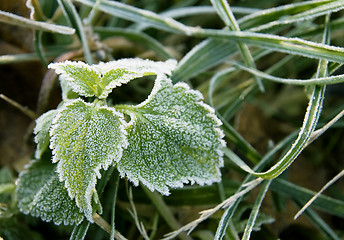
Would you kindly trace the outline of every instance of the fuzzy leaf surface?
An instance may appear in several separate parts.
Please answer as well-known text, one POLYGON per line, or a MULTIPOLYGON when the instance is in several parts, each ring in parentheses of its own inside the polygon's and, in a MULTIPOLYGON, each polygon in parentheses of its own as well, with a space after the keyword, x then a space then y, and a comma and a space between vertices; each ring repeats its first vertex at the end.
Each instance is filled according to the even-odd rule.
POLYGON ((21 212, 31 215, 35 217, 39 217, 44 221, 50 222, 51 221, 58 225, 62 223, 66 225, 78 224, 84 219, 84 214, 80 211, 75 202, 75 201, 70 198, 63 182, 59 182, 59 177, 56 171, 56 164, 52 164, 48 159, 43 159, 41 160, 35 160, 31 161, 29 168, 20 174, 17 188, 18 206, 21 212))
POLYGON ((53 121, 53 124, 50 132, 51 138, 50 148, 53 150, 53 162, 58 162, 57 170, 61 181, 64 181, 70 197, 75 198, 77 205, 85 214, 88 220, 92 222, 92 211, 91 200, 94 193, 97 177, 100 178, 100 169, 106 169, 120 159, 122 155, 123 149, 127 147, 127 141, 125 128, 126 123, 122 114, 109 107, 103 106, 99 106, 94 103, 87 103, 80 99, 67 101, 53 121))
POLYGON ((157 79, 150 95, 147 100, 136 106, 118 106, 122 111, 130 115, 130 121, 127 129, 129 145, 118 164, 118 169, 122 176, 126 175, 136 186, 140 181, 151 190, 156 190, 165 195, 169 194, 169 188, 181 187, 186 183, 210 184, 221 180, 219 167, 223 165, 222 153, 221 149, 224 144, 223 134, 218 127, 222 124, 216 117, 212 108, 200 101, 202 97, 200 92, 192 90, 184 83, 179 83, 173 86, 170 79, 161 74, 157 79))
POLYGON ((54 118, 57 114, 59 110, 51 110, 41 115, 36 121, 36 125, 34 129, 34 134, 36 135, 34 139, 37 144, 37 147, 35 153, 35 159, 39 159, 44 151, 49 145, 50 140, 50 136, 49 133, 52 122, 54 118))
POLYGON ((130 80, 148 75, 171 74, 171 72, 176 66, 176 60, 168 60, 165 62, 157 62, 135 58, 136 59, 122 59, 105 63, 100 63, 95 65, 91 65, 81 62, 66 61, 61 63, 53 63, 48 66, 50 68, 55 69, 56 73, 61 74, 61 76, 65 81, 69 83, 74 92, 75 92, 82 96, 89 97, 95 96, 101 99, 105 99, 112 90, 112 89, 129 82, 130 80))

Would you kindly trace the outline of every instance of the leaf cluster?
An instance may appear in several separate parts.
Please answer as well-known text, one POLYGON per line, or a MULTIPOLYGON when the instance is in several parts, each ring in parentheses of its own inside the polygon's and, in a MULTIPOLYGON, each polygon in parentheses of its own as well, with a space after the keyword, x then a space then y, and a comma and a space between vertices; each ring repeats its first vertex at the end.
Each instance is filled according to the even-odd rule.
MULTIPOLYGON (((340 225, 344 216, 342 183, 333 183, 343 176, 342 151, 343 122, 339 119, 344 115, 342 94, 344 52, 342 35, 344 0, 291 1, 235 1, 230 4, 224 0, 198 1, 155 1, 125 2, 105 0, 58 0, 53 4, 49 1, 31 1, 32 19, 23 19, 0 12, 0 21, 12 24, 29 26, 35 30, 35 53, 0 56, 0 64, 38 60, 46 67, 55 58, 57 63, 50 64, 41 92, 49 92, 55 81, 48 78, 53 70, 58 73, 62 90, 62 102, 56 109, 46 112, 50 93, 40 95, 35 132, 37 146, 34 159, 26 170, 21 173, 16 191, 20 211, 57 223, 76 224, 70 239, 99 238, 109 238, 103 231, 89 223, 94 222, 110 233, 111 239, 137 238, 226 239, 289 239, 294 225, 301 229, 290 239, 341 239, 344 234, 340 225), (272 221, 290 215, 304 215, 299 221, 272 221), (123 178, 127 179, 137 187, 128 191, 123 178), (156 74, 154 82, 147 80, 156 74), (145 58, 159 61, 141 60, 145 58)), ((17 222, 13 221, 3 229, 19 228, 17 222)))

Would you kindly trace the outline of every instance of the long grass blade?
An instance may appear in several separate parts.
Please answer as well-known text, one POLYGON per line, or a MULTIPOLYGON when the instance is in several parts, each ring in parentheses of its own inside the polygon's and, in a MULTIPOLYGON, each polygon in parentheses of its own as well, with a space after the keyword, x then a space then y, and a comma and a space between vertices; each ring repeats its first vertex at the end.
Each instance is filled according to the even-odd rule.
POLYGON ((231 41, 220 39, 210 39, 205 40, 198 44, 181 59, 177 66, 177 69, 173 73, 172 78, 174 83, 181 81, 185 81, 196 75, 209 69, 225 61, 228 57, 236 52, 237 48, 235 44, 231 44, 231 41))
POLYGON ((294 217, 294 219, 296 219, 312 204, 325 190, 333 184, 339 179, 344 176, 344 170, 343 170, 340 172, 332 179, 327 183, 326 183, 322 189, 307 202, 299 211, 294 217))
POLYGON ((85 237, 87 232, 90 225, 90 222, 86 220, 84 220, 80 225, 76 225, 73 230, 69 240, 83 240, 85 237))
MULTIPOLYGON (((308 218, 313 224, 315 227, 319 229, 322 234, 327 238, 325 239, 334 240, 340 240, 340 237, 332 230, 330 226, 329 227, 320 216, 314 211, 310 209, 306 209, 308 210, 305 210, 305 213, 308 218)), ((297 205, 301 205, 299 204, 297 203, 297 205)))
POLYGON ((85 32, 82 22, 76 9, 72 2, 68 0, 57 0, 60 6, 65 14, 67 19, 71 22, 72 26, 75 28, 80 39, 81 43, 83 47, 85 59, 88 64, 92 64, 94 62, 93 61, 90 49, 88 43, 88 39, 85 32))
MULTIPOLYGON (((142 186, 145 192, 148 197, 153 203, 159 212, 160 214, 166 222, 171 228, 172 230, 176 231, 181 228, 180 224, 179 223, 175 218, 173 214, 159 194, 155 192, 151 192, 149 189, 144 186, 142 186)), ((191 238, 183 232, 182 231, 180 235, 179 235, 181 239, 186 240, 190 240, 191 238)))
MULTIPOLYGON (((153 12, 146 10, 141 9, 125 4, 118 2, 103 0, 97 8, 102 11, 111 15, 135 22, 140 23, 144 23, 154 27, 160 29, 177 33, 183 33, 188 35, 189 28, 171 18, 161 16, 153 12)), ((91 0, 76 0, 79 2, 88 6, 92 7, 95 2, 91 0)))
POLYGON ((306 1, 284 5, 255 12, 255 13, 246 16, 238 20, 241 29, 247 30, 259 26, 267 25, 271 22, 277 21, 277 19, 286 18, 295 15, 300 14, 306 11, 311 10, 316 8, 336 1, 337 0, 322 0, 318 1, 306 1))
MULTIPOLYGON (((221 0, 211 0, 211 2, 214 7, 221 18, 229 28, 233 31, 240 31, 240 28, 231 10, 227 1, 221 0)), ((246 44, 239 42, 237 42, 239 48, 245 62, 248 67, 254 68, 256 67, 252 56, 246 44)), ((264 87, 260 78, 256 76, 256 80, 261 91, 264 92, 264 87)))
POLYGON ((344 1, 342 0, 339 0, 335 1, 331 1, 325 4, 311 8, 289 17, 283 18, 283 20, 278 20, 269 22, 269 23, 258 26, 250 29, 250 31, 261 31, 280 25, 284 25, 298 22, 307 20, 331 13, 337 12, 343 9, 344 7, 344 1))
POLYGON ((71 35, 75 33, 75 29, 65 26, 64 26, 48 23, 36 21, 29 19, 10 13, 0 10, 0 22, 4 22, 8 24, 14 25, 22 27, 27 27, 32 28, 38 30, 45 31, 62 34, 69 35, 71 35))
POLYGON ((142 32, 140 32, 136 30, 110 27, 95 27, 94 26, 93 31, 100 34, 101 36, 105 37, 122 36, 129 39, 130 40, 147 48, 148 49, 152 50, 158 54, 160 56, 166 59, 174 58, 173 57, 165 48, 162 44, 153 38, 146 34, 142 32))
MULTIPOLYGON (((170 17, 176 19, 176 18, 187 17, 195 15, 200 16, 198 15, 205 14, 216 14, 216 10, 211 6, 191 6, 189 7, 188 7, 173 9, 161 13, 160 15, 167 17, 170 17)), ((235 14, 252 14, 259 11, 260 9, 255 8, 241 7, 236 7, 232 6, 231 9, 235 14)))
POLYGON ((336 84, 344 82, 344 74, 327 77, 323 77, 308 79, 290 79, 277 77, 270 75, 258 70, 253 68, 249 68, 243 65, 236 62, 231 61, 227 61, 240 69, 244 70, 254 75, 261 77, 261 78, 280 83, 294 85, 304 86, 319 85, 323 85, 336 84))
POLYGON ((115 235, 115 212, 117 199, 117 195, 119 183, 120 178, 119 173, 118 171, 115 171, 114 176, 115 181, 114 182, 114 186, 112 186, 113 195, 112 199, 113 199, 112 203, 111 214, 111 220, 110 225, 111 227, 110 231, 110 235, 109 239, 111 240, 114 239, 115 235))
POLYGON ((229 149, 224 150, 225 155, 229 158, 244 170, 253 175, 267 179, 271 179, 275 178, 281 174, 285 169, 287 169, 301 152, 306 144, 316 125, 321 111, 324 93, 325 87, 315 86, 313 93, 311 97, 304 120, 303 126, 302 126, 298 137, 287 153, 278 161, 275 165, 265 172, 258 173, 254 171, 248 166, 238 157, 229 149))
MULTIPOLYGON (((295 134, 292 134, 279 143, 264 156, 258 164, 254 167, 254 171, 261 171, 272 159, 275 154, 282 149, 287 145, 295 138, 295 134)), ((222 216, 216 232, 216 236, 220 239, 224 237, 226 230, 230 224, 230 221, 242 198, 238 198, 232 207, 226 209, 225 213, 222 216)), ((255 177, 252 175, 248 175, 245 179, 242 184, 238 190, 238 192, 242 190, 243 189, 245 184, 252 180, 255 177)), ((272 183, 274 182, 273 180, 272 183)))
POLYGON ((256 220, 260 209, 260 207, 265 197, 267 190, 268 190, 272 180, 268 180, 270 181, 265 181, 262 185, 262 187, 259 193, 253 206, 253 208, 249 217, 247 225, 246 225, 242 239, 243 240, 249 240, 256 220))
POLYGON ((251 32, 247 32, 243 31, 237 32, 222 30, 204 29, 200 29, 194 28, 192 34, 193 36, 204 37, 210 37, 240 41, 257 46, 263 48, 280 52, 302 56, 311 58, 322 59, 335 62, 344 63, 344 48, 340 47, 330 46, 326 44, 317 43, 310 41, 297 38, 284 37, 270 34, 255 33, 251 32))
MULTIPOLYGON (((316 193, 316 192, 310 190, 287 181, 279 178, 276 178, 271 184, 271 190, 275 191, 296 201, 303 205, 307 203, 316 193)), ((336 199, 324 195, 320 195, 312 204, 313 208, 314 208, 326 213, 343 218, 344 216, 344 201, 336 199)))

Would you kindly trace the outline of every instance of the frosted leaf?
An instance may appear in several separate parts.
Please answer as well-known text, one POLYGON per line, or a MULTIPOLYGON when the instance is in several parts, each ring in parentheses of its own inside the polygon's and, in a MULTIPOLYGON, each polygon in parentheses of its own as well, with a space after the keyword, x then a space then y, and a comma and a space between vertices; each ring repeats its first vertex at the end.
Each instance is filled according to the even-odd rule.
POLYGON ((92 65, 91 66, 82 62, 75 62, 67 61, 60 63, 52 63, 47 67, 54 69, 65 81, 69 83, 73 90, 75 92, 83 96, 90 97, 95 96, 101 99, 105 99, 112 90, 114 88, 127 83, 131 80, 137 78, 148 75, 171 74, 171 72, 176 66, 176 60, 168 60, 165 62, 157 62, 135 58, 136 59, 125 59, 92 65))
POLYGON ((49 137, 49 132, 52 122, 53 118, 55 117, 58 112, 58 110, 50 110, 39 117, 36 121, 36 125, 34 131, 35 135, 36 133, 35 140, 36 144, 37 142, 37 147, 35 153, 35 158, 39 159, 44 151, 49 145, 50 135, 49 137))
POLYGON ((95 104, 86 103, 80 99, 67 101, 55 118, 50 133, 50 147, 53 151, 53 162, 58 162, 57 170, 61 181, 64 181, 70 197, 75 198, 77 205, 85 214, 89 221, 92 221, 92 213, 91 200, 97 177, 100 178, 99 169, 106 169, 121 158, 123 149, 127 147, 126 131, 124 130, 126 123, 122 114, 106 106, 99 106, 95 104))
POLYGON ((60 182, 56 169, 56 165, 53 165, 48 159, 41 160, 32 160, 28 168, 20 174, 17 189, 18 206, 21 212, 25 214, 29 214, 35 217, 39 217, 44 221, 50 222, 51 221, 58 225, 62 223, 66 225, 78 224, 83 220, 84 216, 77 206, 74 200, 69 197, 67 191, 64 187, 63 182, 60 182))
POLYGON ((126 175, 136 186, 140 181, 151 190, 156 190, 164 194, 169 194, 169 188, 181 187, 186 183, 209 184, 220 181, 220 168, 223 164, 222 153, 221 149, 224 145, 223 134, 219 127, 221 123, 214 113, 213 109, 200 101, 203 97, 199 91, 191 90, 185 83, 180 83, 173 86, 170 79, 161 74, 157 79, 151 94, 147 100, 136 106, 122 107, 122 111, 130 115, 130 121, 127 128, 129 145, 118 164, 118 169, 122 176, 126 175))
POLYGON ((102 90, 99 85, 100 84, 101 74, 91 66, 82 62, 78 62, 67 61, 59 63, 53 63, 48 65, 48 68, 55 69, 57 74, 61 74, 61 78, 70 84, 73 90, 80 95, 87 97, 91 97, 100 94, 101 90, 102 90))
POLYGON ((78 98, 79 96, 73 89, 69 84, 64 78, 60 78, 60 85, 62 92, 62 100, 65 101, 78 98))

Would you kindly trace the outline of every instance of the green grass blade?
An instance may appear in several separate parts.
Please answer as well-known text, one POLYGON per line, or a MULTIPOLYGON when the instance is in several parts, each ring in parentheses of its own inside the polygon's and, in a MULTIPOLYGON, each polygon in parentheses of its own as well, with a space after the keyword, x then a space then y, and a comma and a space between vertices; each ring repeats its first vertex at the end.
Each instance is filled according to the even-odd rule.
POLYGON ((294 23, 307 20, 314 18, 330 13, 337 12, 344 8, 344 1, 342 0, 339 0, 335 1, 331 1, 325 4, 311 8, 305 11, 303 11, 295 15, 288 17, 287 17, 282 20, 278 20, 269 22, 269 23, 258 26, 250 29, 250 31, 260 31, 264 30, 280 25, 282 25, 294 23))
MULTIPOLYGON (((227 1, 221 0, 211 0, 211 2, 214 7, 221 18, 229 28, 233 31, 240 31, 239 25, 238 24, 231 10, 227 1)), ((247 66, 254 68, 256 67, 252 56, 246 44, 239 42, 237 42, 238 46, 240 50, 244 60, 247 66)), ((255 76, 259 87, 262 92, 264 92, 264 87, 260 78, 256 76, 255 76)))
POLYGON ((262 187, 259 193, 253 206, 253 208, 248 220, 248 222, 245 228, 242 240, 249 240, 256 220, 260 209, 260 207, 265 197, 267 190, 268 190, 272 180, 268 180, 270 181, 265 181, 262 185, 262 187))
MULTIPOLYGON (((306 188, 301 187, 297 185, 282 179, 278 178, 272 182, 271 186, 271 190, 275 191, 296 201, 303 205, 311 198, 317 193, 306 188)), ((320 195, 312 204, 314 208, 326 213, 343 218, 344 216, 344 201, 332 198, 324 195, 320 195)))
POLYGON ((215 74, 210 80, 208 91, 208 100, 210 104, 210 105, 214 106, 213 99, 213 94, 215 90, 217 85, 224 80, 227 75, 229 75, 235 71, 236 69, 232 67, 233 68, 228 68, 220 71, 215 74))
POLYGON ((75 7, 70 0, 58 0, 58 2, 60 6, 65 14, 67 19, 69 20, 72 25, 76 30, 77 34, 79 37, 83 47, 85 59, 88 64, 92 64, 94 62, 93 61, 90 49, 88 44, 88 40, 81 20, 75 7))
POLYGON ((192 36, 205 37, 211 37, 225 39, 225 38, 237 41, 241 41, 250 44, 263 48, 280 52, 307 57, 342 63, 344 62, 344 48, 340 47, 330 46, 325 44, 317 43, 305 40, 298 38, 293 38, 285 37, 269 34, 256 33, 240 31, 241 32, 234 32, 223 30, 201 29, 193 29, 192 36))
MULTIPOLYGON (((326 238, 326 239, 333 240, 340 240, 340 239, 337 235, 316 212, 310 209, 306 209, 305 213, 308 218, 313 224, 326 238)), ((299 205, 300 207, 300 204, 296 204, 299 205)))
POLYGON ((261 156, 241 135, 219 114, 216 115, 222 120, 223 124, 222 129, 223 129, 226 136, 229 140, 231 143, 235 144, 235 145, 239 150, 241 152, 253 163, 258 163, 261 158, 261 156))
MULTIPOLYGON (((187 17, 195 15, 200 16, 198 15, 207 14, 216 14, 216 10, 211 6, 189 6, 191 7, 178 8, 169 10, 165 12, 162 12, 160 15, 167 17, 176 18, 187 17)), ((241 7, 230 7, 233 12, 233 13, 240 14, 252 14, 259 11, 260 10, 255 8, 241 7)))
MULTIPOLYGON (((173 214, 166 204, 161 196, 157 192, 153 192, 148 189, 147 187, 143 186, 142 187, 148 197, 152 202, 168 225, 169 225, 172 230, 176 230, 180 228, 181 227, 179 223, 175 218, 173 214)), ((183 232, 179 235, 182 240, 190 240, 191 238, 183 232)))
POLYGON ((343 170, 339 173, 331 180, 315 195, 307 202, 295 216, 294 219, 296 219, 312 204, 322 193, 324 191, 331 185, 335 182, 340 178, 344 176, 344 170, 343 170))
POLYGON ((115 171, 114 176, 113 176, 115 180, 114 185, 115 186, 112 186, 113 195, 112 197, 113 201, 112 199, 111 219, 110 225, 111 227, 110 231, 110 235, 109 239, 111 240, 114 239, 115 235, 115 212, 117 199, 117 195, 119 183, 120 178, 119 173, 118 171, 115 171))
POLYGON ((90 225, 90 222, 86 220, 82 220, 84 221, 79 225, 76 225, 74 228, 69 240, 83 240, 85 237, 87 232, 90 225))
POLYGON ((197 45, 183 57, 179 63, 178 62, 177 68, 173 73, 172 78, 174 83, 181 81, 185 81, 198 74, 205 71, 210 68, 215 66, 220 63, 225 61, 228 57, 236 52, 237 48, 235 44, 231 44, 231 41, 219 39, 208 39, 203 41, 197 45))
POLYGON ((323 77, 308 79, 291 79, 276 77, 265 73, 256 69, 247 67, 241 64, 231 61, 230 63, 239 68, 246 71, 251 73, 252 74, 260 77, 263 79, 265 79, 280 83, 294 85, 304 86, 319 85, 323 85, 336 84, 344 82, 344 74, 327 77, 323 77))
POLYGON ((35 50, 42 63, 47 67, 48 63, 49 64, 47 60, 46 59, 45 54, 43 49, 42 38, 42 32, 40 31, 36 31, 35 34, 35 40, 34 42, 35 50))
MULTIPOLYGON (((165 17, 162 16, 150 11, 141 9, 125 4, 118 2, 103 0, 98 7, 100 11, 107 13, 113 16, 119 17, 127 20, 139 23, 144 23, 149 25, 158 29, 169 31, 177 33, 183 33, 188 35, 189 31, 189 27, 186 26, 178 22, 171 18, 165 17)), ((79 2, 88 6, 92 7, 95 2, 91 0, 76 0, 79 2)))
MULTIPOLYGON (((296 134, 292 134, 279 143, 263 157, 259 163, 254 167, 254 171, 261 171, 273 158, 273 156, 287 145, 294 139, 296 134)), ((216 234, 219 238, 223 237, 229 225, 231 219, 237 207, 241 200, 241 198, 238 198, 231 208, 227 208, 225 212, 222 216, 219 224, 217 230, 216 234)), ((243 188, 243 186, 254 178, 254 176, 250 175, 248 175, 243 182, 237 192, 241 191, 243 188)), ((226 156, 226 151, 225 154, 226 156)))
POLYGON ((23 27, 27 27, 32 28, 38 30, 45 31, 62 34, 69 35, 71 35, 75 33, 75 29, 68 27, 54 24, 36 21, 29 19, 10 13, 0 10, 0 22, 4 22, 8 24, 15 25, 23 27))
POLYGON ((250 15, 245 16, 238 21, 241 29, 249 29, 256 26, 261 26, 269 23, 279 19, 284 16, 289 16, 299 14, 306 11, 311 10, 320 6, 337 1, 335 0, 321 0, 319 1, 306 1, 298 3, 294 3, 285 5, 256 12, 250 15))
POLYGON ((166 50, 162 44, 153 38, 146 34, 142 32, 140 32, 136 30, 119 28, 103 27, 95 27, 93 28, 94 32, 98 33, 103 37, 123 36, 123 37, 127 38, 132 41, 154 51, 155 52, 160 56, 166 59, 168 59, 173 58, 170 53, 166 50))
POLYGON ((224 149, 224 154, 244 170, 253 175, 267 179, 275 178, 281 174, 290 165, 301 152, 306 144, 313 131, 316 126, 320 113, 322 105, 325 87, 315 86, 313 93, 311 97, 304 120, 303 126, 302 126, 298 136, 294 143, 286 154, 272 167, 268 171, 259 173, 254 171, 249 167, 239 158, 232 152, 228 149, 224 149))

